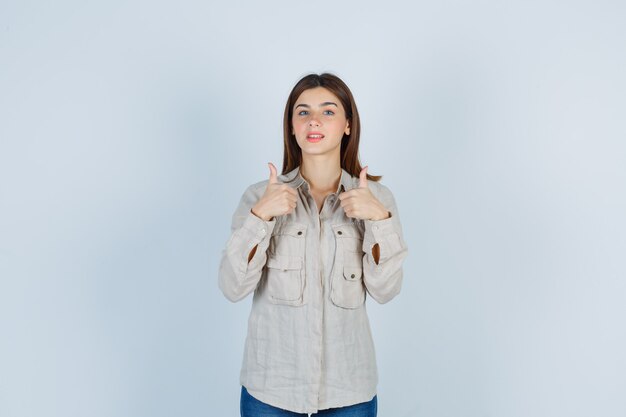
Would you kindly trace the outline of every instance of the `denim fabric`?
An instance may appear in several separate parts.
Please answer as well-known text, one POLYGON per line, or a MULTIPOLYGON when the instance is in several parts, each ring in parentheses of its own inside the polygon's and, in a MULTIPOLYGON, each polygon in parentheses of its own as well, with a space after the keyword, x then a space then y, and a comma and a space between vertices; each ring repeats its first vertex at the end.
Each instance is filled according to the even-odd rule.
MULTIPOLYGON (((271 406, 260 401, 249 394, 246 388, 241 386, 240 413, 240 417, 308 417, 309 415, 305 413, 298 413, 271 406)), ((320 410, 317 413, 311 414, 311 417, 317 416, 332 417, 377 417, 377 394, 370 401, 342 407, 320 410)))

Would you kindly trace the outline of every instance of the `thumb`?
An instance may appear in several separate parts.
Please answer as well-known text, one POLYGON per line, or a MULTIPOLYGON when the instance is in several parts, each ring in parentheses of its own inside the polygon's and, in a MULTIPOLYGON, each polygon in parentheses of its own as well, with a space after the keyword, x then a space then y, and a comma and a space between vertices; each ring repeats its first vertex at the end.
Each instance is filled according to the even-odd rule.
POLYGON ((270 162, 268 162, 268 165, 270 170, 270 174, 269 183, 272 184, 278 183, 277 175, 277 171, 274 165, 270 162))
POLYGON ((361 170, 359 177, 359 188, 368 188, 367 177, 367 173, 368 165, 361 170))

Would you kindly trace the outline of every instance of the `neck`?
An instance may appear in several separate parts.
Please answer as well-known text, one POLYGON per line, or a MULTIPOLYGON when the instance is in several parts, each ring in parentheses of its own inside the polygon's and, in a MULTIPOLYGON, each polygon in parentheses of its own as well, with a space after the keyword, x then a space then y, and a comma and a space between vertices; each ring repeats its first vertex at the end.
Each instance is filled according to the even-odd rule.
POLYGON ((338 159, 318 158, 303 158, 300 168, 300 173, 305 180, 306 180, 313 191, 324 192, 335 192, 339 186, 342 170, 338 159))

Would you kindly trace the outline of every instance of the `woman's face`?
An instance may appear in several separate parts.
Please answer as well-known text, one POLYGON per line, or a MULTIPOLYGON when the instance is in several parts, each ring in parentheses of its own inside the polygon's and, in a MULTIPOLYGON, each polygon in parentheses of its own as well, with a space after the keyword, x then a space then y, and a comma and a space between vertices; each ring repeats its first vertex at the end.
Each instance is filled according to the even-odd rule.
POLYGON ((337 97, 324 87, 315 87, 302 92, 294 104, 292 122, 292 131, 303 154, 328 154, 340 151, 341 140, 344 134, 350 134, 349 122, 346 117, 345 110, 337 97))

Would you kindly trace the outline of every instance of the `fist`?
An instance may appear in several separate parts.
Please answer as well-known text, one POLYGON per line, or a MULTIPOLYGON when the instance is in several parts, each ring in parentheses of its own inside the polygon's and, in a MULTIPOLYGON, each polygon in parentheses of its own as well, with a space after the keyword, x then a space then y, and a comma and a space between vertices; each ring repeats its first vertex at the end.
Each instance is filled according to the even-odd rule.
POLYGON ((367 166, 361 170, 359 177, 359 187, 342 193, 338 197, 341 202, 340 204, 348 217, 367 220, 382 220, 390 217, 390 213, 372 193, 368 186, 367 179, 367 166))
POLYGON ((253 206, 251 210, 253 214, 265 221, 270 221, 273 217, 292 213, 296 206, 298 198, 297 191, 288 185, 279 183, 277 177, 277 171, 275 167, 272 163, 268 163, 270 173, 269 182, 263 195, 259 201, 253 206))

